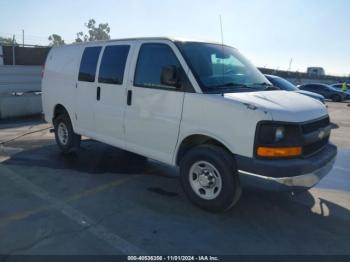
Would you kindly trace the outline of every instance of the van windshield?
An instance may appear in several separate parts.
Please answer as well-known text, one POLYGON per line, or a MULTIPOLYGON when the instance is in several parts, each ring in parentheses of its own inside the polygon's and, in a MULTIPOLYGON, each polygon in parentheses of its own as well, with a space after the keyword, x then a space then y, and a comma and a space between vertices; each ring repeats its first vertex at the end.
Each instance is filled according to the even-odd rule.
POLYGON ((264 75, 235 49, 231 47, 217 44, 190 42, 177 42, 177 45, 201 87, 204 93, 217 93, 238 92, 257 91, 266 90, 272 87, 271 83, 266 79, 264 75))

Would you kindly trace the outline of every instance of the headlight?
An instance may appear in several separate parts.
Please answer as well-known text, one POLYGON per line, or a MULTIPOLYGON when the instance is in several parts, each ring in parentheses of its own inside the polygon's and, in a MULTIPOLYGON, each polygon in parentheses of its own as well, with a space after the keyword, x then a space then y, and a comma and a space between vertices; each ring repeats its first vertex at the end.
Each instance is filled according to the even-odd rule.
POLYGON ((279 127, 276 129, 275 136, 275 142, 279 142, 283 140, 284 138, 284 131, 285 133, 284 127, 279 127))
POLYGON ((302 139, 301 131, 299 125, 281 124, 277 122, 264 122, 258 125, 256 138, 255 145, 256 155, 260 157, 291 157, 300 156, 302 153, 302 149, 301 145, 303 140, 302 139))

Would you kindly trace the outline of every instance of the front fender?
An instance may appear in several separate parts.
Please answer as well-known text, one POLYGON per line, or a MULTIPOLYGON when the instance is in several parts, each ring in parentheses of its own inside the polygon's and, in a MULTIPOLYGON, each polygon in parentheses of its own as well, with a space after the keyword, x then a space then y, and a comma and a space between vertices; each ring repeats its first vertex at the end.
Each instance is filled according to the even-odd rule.
POLYGON ((204 136, 216 141, 223 145, 226 148, 232 153, 234 154, 235 152, 235 148, 226 141, 218 137, 218 136, 211 132, 207 130, 201 130, 199 129, 192 132, 184 133, 180 134, 176 147, 174 152, 172 161, 173 165, 176 165, 179 151, 181 147, 181 146, 185 140, 192 136, 204 136))

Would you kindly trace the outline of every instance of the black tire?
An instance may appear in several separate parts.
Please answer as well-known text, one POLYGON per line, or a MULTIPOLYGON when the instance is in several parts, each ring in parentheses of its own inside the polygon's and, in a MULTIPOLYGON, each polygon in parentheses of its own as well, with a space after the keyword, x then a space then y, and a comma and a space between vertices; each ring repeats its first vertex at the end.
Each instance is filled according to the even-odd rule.
POLYGON ((332 101, 335 102, 341 102, 341 100, 342 100, 340 95, 333 95, 332 97, 332 101))
POLYGON ((69 115, 66 113, 64 113, 59 115, 55 118, 53 122, 54 122, 55 138, 56 142, 60 149, 64 154, 68 154, 76 150, 80 147, 81 140, 81 136, 74 133, 71 121, 69 115), (66 140, 65 144, 59 137, 59 129, 60 125, 64 125, 66 128, 67 132, 67 136, 66 140))
MULTIPOLYGON (((232 155, 224 149, 220 147, 211 145, 201 145, 190 150, 181 161, 180 166, 180 178, 183 189, 190 200, 199 207, 208 211, 215 212, 223 212, 228 210, 237 203, 241 195, 241 188, 235 161, 232 155), (205 199, 197 194, 191 185, 190 178, 195 174, 190 174, 191 167, 200 161, 204 161, 215 167, 221 178, 221 190, 214 199, 205 199)), ((199 176, 193 180, 199 181, 199 176)), ((201 188, 197 191, 200 193, 201 188)))

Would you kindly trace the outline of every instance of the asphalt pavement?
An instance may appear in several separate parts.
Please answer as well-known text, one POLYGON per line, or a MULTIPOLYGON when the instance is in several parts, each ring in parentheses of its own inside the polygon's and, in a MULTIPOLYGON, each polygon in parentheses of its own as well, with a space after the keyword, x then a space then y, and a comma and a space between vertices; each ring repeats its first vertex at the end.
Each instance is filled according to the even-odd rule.
POLYGON ((10 141, 0 146, 0 254, 80 255, 143 254, 211 254, 215 255, 238 254, 350 254, 350 107, 345 103, 329 103, 330 118, 338 127, 332 134, 331 141, 338 145, 339 150, 335 166, 329 175, 316 187, 309 191, 299 195, 280 194, 245 190, 237 206, 229 212, 221 214, 212 214, 199 209, 191 204, 182 191, 178 178, 178 170, 152 160, 144 162, 133 158, 128 153, 98 142, 85 139, 80 150, 76 154, 65 156, 60 153, 49 130, 51 126, 37 119, 7 121, 0 123, 0 142, 10 141))

